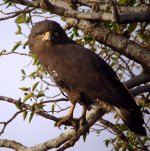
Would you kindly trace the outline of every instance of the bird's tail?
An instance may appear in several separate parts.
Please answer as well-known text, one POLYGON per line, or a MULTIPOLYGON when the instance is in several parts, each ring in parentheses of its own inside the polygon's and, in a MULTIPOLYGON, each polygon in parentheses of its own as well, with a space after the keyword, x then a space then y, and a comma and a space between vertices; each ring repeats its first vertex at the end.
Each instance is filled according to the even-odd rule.
POLYGON ((132 109, 127 109, 114 107, 114 108, 119 115, 127 126, 128 126, 129 129, 137 134, 144 136, 148 135, 146 133, 146 131, 144 127, 143 128, 144 121, 142 115, 142 113, 139 107, 137 106, 136 108, 132 109))

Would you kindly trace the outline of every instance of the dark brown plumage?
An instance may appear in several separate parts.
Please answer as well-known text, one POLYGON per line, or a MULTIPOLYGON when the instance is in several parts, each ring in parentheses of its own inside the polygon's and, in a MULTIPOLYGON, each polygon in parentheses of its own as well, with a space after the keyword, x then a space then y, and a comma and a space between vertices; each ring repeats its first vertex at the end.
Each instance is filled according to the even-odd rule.
POLYGON ((34 25, 29 36, 29 47, 32 52, 37 56, 40 62, 47 70, 52 76, 56 82, 68 95, 72 104, 69 114, 66 119, 62 120, 60 123, 64 122, 73 116, 73 112, 76 102, 78 102, 84 105, 98 104, 99 105, 101 104, 100 100, 107 103, 114 108, 119 115, 129 128, 131 130, 138 134, 142 135, 146 135, 145 129, 143 127, 144 121, 142 115, 142 113, 139 108, 136 104, 134 98, 123 84, 119 80, 117 76, 110 66, 102 60, 99 56, 87 49, 78 44, 72 40, 67 36, 65 32, 59 24, 53 21, 46 20, 37 23, 34 25))

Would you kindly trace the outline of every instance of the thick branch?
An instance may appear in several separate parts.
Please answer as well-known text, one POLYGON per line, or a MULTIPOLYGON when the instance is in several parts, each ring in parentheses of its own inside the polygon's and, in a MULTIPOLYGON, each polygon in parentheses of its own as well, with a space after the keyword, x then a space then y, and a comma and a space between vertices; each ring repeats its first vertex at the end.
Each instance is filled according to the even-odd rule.
POLYGON ((17 142, 9 140, 0 140, 0 146, 3 147, 11 148, 16 150, 33 151, 41 151, 50 149, 54 148, 58 148, 58 147, 66 142, 67 142, 64 146, 57 150, 62 151, 63 151, 67 148, 71 147, 84 133, 88 131, 88 130, 98 119, 104 115, 104 111, 97 109, 93 109, 95 110, 90 111, 90 113, 88 117, 87 116, 87 121, 85 125, 80 127, 77 131, 73 129, 69 130, 64 133, 61 134, 56 138, 52 140, 50 140, 35 146, 27 148, 27 147, 17 142))
MULTIPOLYGON (((139 6, 127 6, 129 7, 122 6, 118 6, 118 7, 120 11, 120 13, 134 13, 149 12, 150 10, 150 6, 146 4, 143 4, 139 6)), ((92 0, 78 0, 78 4, 79 2, 82 6, 83 5, 91 7, 93 6, 93 3, 95 3, 95 4, 97 8, 97 10, 102 11, 106 11, 106 4, 103 3, 103 5, 101 2, 97 2, 96 4, 96 2, 91 3, 93 2, 89 2, 92 0)), ((110 3, 107 7, 107 11, 110 12, 111 12, 111 5, 110 3)))
POLYGON ((74 19, 68 19, 67 22, 70 26, 76 27, 83 31, 86 34, 88 34, 95 38, 96 40, 105 45, 108 46, 119 53, 126 56, 131 59, 139 63, 148 70, 150 70, 150 51, 143 48, 138 44, 133 41, 130 40, 124 36, 118 34, 113 32, 110 30, 100 25, 94 25, 89 22, 90 21, 82 20, 78 21, 74 19))
POLYGON ((134 95, 132 96, 136 96, 142 93, 150 92, 150 85, 147 85, 143 86, 139 86, 136 88, 132 90, 131 89, 131 93, 134 95))
MULTIPOLYGON (((91 111, 89 116, 87 117, 87 121, 86 125, 82 126, 76 131, 72 129, 73 130, 69 130, 64 133, 60 134, 57 138, 54 139, 40 144, 30 148, 25 149, 24 151, 28 151, 32 150, 33 151, 38 151, 36 150, 41 151, 46 150, 54 148, 58 148, 61 145, 68 141, 70 144, 70 142, 75 141, 74 143, 78 140, 81 135, 85 132, 104 114, 105 113, 101 110, 100 110, 96 109, 98 110, 93 110, 91 111), (74 139, 77 138, 78 138, 78 139, 74 139)), ((59 149, 57 150, 61 151, 64 151, 65 149, 70 147, 67 142, 66 144, 68 145, 65 145, 59 149)))
POLYGON ((100 118, 106 113, 102 110, 97 109, 93 109, 90 113, 90 114, 87 118, 87 122, 84 126, 80 126, 80 128, 76 131, 78 132, 73 131, 75 132, 73 136, 74 137, 69 138, 71 139, 59 149, 56 151, 63 151, 68 148, 73 146, 75 143, 80 137, 81 136, 85 133, 87 133, 87 132, 92 125, 100 118))
MULTIPOLYGON (((69 24, 71 24, 71 26, 79 26, 77 27, 87 34, 89 34, 93 36, 98 41, 112 48, 116 51, 141 64, 148 69, 150 69, 150 51, 147 50, 143 48, 139 45, 133 41, 130 40, 124 36, 114 33, 108 29, 99 25, 97 26, 92 26, 92 24, 88 21, 82 20, 78 22, 73 22, 75 21, 70 20, 69 24), (117 44, 116 42, 117 40, 117 44)), ((56 6, 55 6, 47 1, 43 1, 46 2, 39 5, 38 3, 37 3, 25 0, 13 0, 14 2, 29 6, 35 7, 39 7, 39 6, 47 10, 48 9, 50 9, 51 13, 55 13, 62 16, 67 16, 68 13, 73 11, 68 9, 66 13, 64 8, 60 8, 56 6)), ((76 17, 77 15, 78 14, 73 14, 76 16, 68 16, 70 17, 76 17)), ((87 12, 86 14, 88 14, 87 12)), ((82 15, 82 12, 81 13, 82 15)), ((92 17, 93 19, 93 16, 92 17)))
POLYGON ((150 82, 150 74, 145 73, 141 73, 141 74, 136 76, 129 80, 124 83, 128 88, 129 89, 130 89, 141 84, 146 84, 144 83, 150 82))
POLYGON ((17 151, 19 151, 20 149, 20 151, 25 149, 27 147, 23 145, 22 144, 15 141, 11 140, 0 139, 0 147, 4 147, 13 149, 17 151))
MULTIPOLYGON (((50 2, 46 0, 40 0, 39 3, 33 2, 26 0, 13 0, 13 2, 22 4, 23 5, 34 7, 42 8, 54 14, 60 15, 61 16, 74 18, 79 19, 97 20, 108 21, 114 21, 113 14, 111 13, 106 12, 102 11, 96 12, 81 12, 79 11, 66 9, 59 6, 54 5, 50 2)), ((119 16, 116 21, 119 23, 124 23, 135 22, 139 21, 140 22, 150 22, 150 17, 149 19, 150 13, 150 12, 147 11, 147 12, 130 13, 124 14, 119 14, 119 16)))
POLYGON ((112 19, 112 15, 111 13, 103 12, 98 12, 100 13, 95 12, 91 12, 85 13, 87 12, 82 12, 74 10, 66 9, 59 6, 54 5, 48 1, 44 0, 41 0, 39 3, 33 2, 26 0, 13 0, 13 2, 21 4, 27 6, 41 8, 46 10, 50 12, 51 13, 66 17, 69 17, 79 19, 83 19, 96 20, 111 21, 112 19))
POLYGON ((117 19, 116 22, 121 23, 125 23, 140 22, 150 22, 150 18, 149 15, 150 17, 150 12, 141 12, 143 13, 140 12, 136 13, 128 13, 119 15, 118 21, 117 19))

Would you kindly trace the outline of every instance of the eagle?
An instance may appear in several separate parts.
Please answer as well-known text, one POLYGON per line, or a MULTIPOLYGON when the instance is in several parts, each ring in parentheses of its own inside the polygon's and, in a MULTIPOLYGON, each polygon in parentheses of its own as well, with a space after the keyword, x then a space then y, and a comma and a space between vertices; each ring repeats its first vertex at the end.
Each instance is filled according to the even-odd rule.
POLYGON ((48 72, 53 78, 57 85, 67 94, 70 101, 72 105, 71 106, 69 112, 66 117, 60 120, 58 125, 70 120, 73 119, 73 114, 75 107, 76 103, 80 103, 84 106, 83 115, 86 113, 87 107, 92 105, 96 105, 101 108, 103 106, 109 106, 114 109, 124 122, 130 130, 140 135, 145 136, 146 134, 145 128, 143 126, 144 122, 141 110, 136 103, 132 95, 129 91, 120 81, 116 74, 110 66, 101 58, 96 54, 88 49, 82 46, 68 37, 64 29, 57 22, 50 20, 44 20, 34 24, 29 35, 29 48, 33 54, 35 54, 41 64, 48 72))

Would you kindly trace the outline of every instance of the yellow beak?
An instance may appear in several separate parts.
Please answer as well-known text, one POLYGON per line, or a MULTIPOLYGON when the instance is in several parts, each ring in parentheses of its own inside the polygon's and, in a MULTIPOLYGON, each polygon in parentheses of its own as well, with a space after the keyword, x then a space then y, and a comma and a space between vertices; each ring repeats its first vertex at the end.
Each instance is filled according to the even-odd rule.
POLYGON ((49 40, 50 41, 51 34, 50 30, 49 32, 46 32, 43 37, 42 39, 45 40, 49 40))

